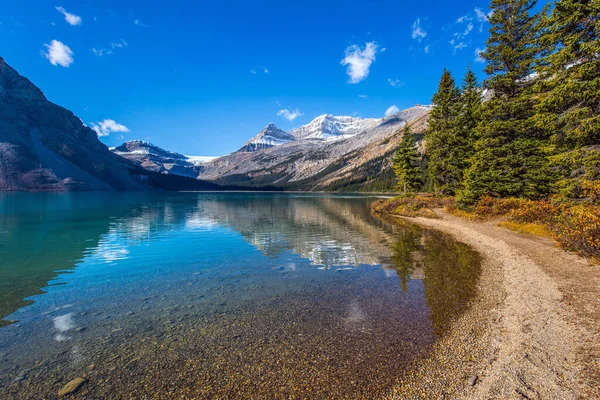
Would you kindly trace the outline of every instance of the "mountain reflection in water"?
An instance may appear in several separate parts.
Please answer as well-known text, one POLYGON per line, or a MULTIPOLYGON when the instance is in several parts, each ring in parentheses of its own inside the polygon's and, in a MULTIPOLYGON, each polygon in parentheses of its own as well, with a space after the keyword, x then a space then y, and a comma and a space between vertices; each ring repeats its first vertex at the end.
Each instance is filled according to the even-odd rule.
MULTIPOLYGON (((303 387, 315 396, 342 396, 383 391, 390 387, 412 358, 421 356, 430 344, 444 332, 474 297, 479 273, 479 255, 448 236, 407 223, 388 223, 370 215, 369 205, 375 198, 366 196, 266 193, 105 193, 33 194, 17 193, 0 195, 0 313, 6 326, 0 328, 0 345, 6 355, 0 364, 0 396, 26 398, 28 393, 42 398, 50 376, 77 375, 82 367, 113 354, 140 361, 135 373, 142 377, 154 372, 156 346, 173 349, 160 355, 168 367, 150 390, 159 391, 181 368, 190 370, 185 384, 195 388, 194 396, 243 396, 245 390, 267 396, 292 395, 303 387), (14 383, 16 365, 31 371, 25 383, 14 383), (238 380, 232 387, 228 375, 214 366, 221 365, 238 380), (289 374, 271 374, 284 368, 289 374), (318 377, 327 369, 328 378, 318 377)), ((125 392, 139 389, 135 380, 128 381, 111 370, 101 371, 125 392)), ((110 385, 94 385, 94 397, 110 394, 110 385)))

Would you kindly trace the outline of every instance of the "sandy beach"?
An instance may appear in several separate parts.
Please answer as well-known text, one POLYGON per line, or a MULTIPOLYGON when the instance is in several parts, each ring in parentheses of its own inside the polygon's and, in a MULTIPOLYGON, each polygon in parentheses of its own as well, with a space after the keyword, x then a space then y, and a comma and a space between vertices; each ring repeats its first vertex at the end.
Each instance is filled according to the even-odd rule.
POLYGON ((600 267, 592 262, 558 248, 553 240, 520 234, 497 226, 494 222, 483 223, 467 221, 437 210, 442 219, 405 218, 410 221, 451 234, 458 240, 473 246, 483 257, 483 267, 478 296, 468 311, 457 320, 451 332, 437 343, 430 357, 417 365, 413 373, 390 393, 389 398, 454 398, 487 399, 494 398, 557 399, 600 398, 600 267))

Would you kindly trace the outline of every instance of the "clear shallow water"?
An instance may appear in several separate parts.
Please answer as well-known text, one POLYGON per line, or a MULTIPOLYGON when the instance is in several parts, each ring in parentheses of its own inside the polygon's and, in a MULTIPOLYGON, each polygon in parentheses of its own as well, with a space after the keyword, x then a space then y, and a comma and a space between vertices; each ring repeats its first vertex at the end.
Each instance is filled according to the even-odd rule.
POLYGON ((412 225, 391 225, 369 215, 370 196, 245 193, 114 194, 109 193, 39 194, 0 194, 0 316, 0 397, 29 398, 53 397, 67 381, 82 375, 89 379, 78 394, 89 398, 170 397, 174 396, 244 398, 301 397, 354 397, 383 395, 414 362, 425 356, 430 345, 464 309, 474 294, 479 272, 479 255, 447 236, 412 225))

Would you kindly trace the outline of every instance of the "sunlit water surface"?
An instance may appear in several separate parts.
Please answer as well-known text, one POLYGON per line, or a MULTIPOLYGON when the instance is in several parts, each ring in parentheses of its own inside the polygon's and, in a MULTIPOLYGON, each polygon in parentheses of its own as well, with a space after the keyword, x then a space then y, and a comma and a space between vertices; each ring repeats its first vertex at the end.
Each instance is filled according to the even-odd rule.
POLYGON ((369 204, 376 199, 366 196, 250 193, 183 193, 161 194, 76 193, 72 194, 0 194, 0 376, 0 398, 52 398, 63 385, 77 376, 89 379, 75 396, 94 398, 165 398, 182 397, 215 398, 308 398, 373 397, 385 394, 414 363, 426 356, 430 346, 463 310, 474 295, 481 261, 476 253, 445 235, 408 224, 390 224, 370 216, 369 204))

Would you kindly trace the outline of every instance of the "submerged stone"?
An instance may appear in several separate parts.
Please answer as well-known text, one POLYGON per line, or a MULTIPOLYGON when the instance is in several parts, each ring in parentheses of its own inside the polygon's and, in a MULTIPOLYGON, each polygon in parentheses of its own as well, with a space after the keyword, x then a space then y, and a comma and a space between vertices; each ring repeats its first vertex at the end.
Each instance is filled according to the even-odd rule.
POLYGON ((83 378, 79 377, 72 380, 63 387, 58 393, 58 397, 63 397, 72 393, 73 393, 79 389, 83 384, 87 382, 87 380, 83 378))

